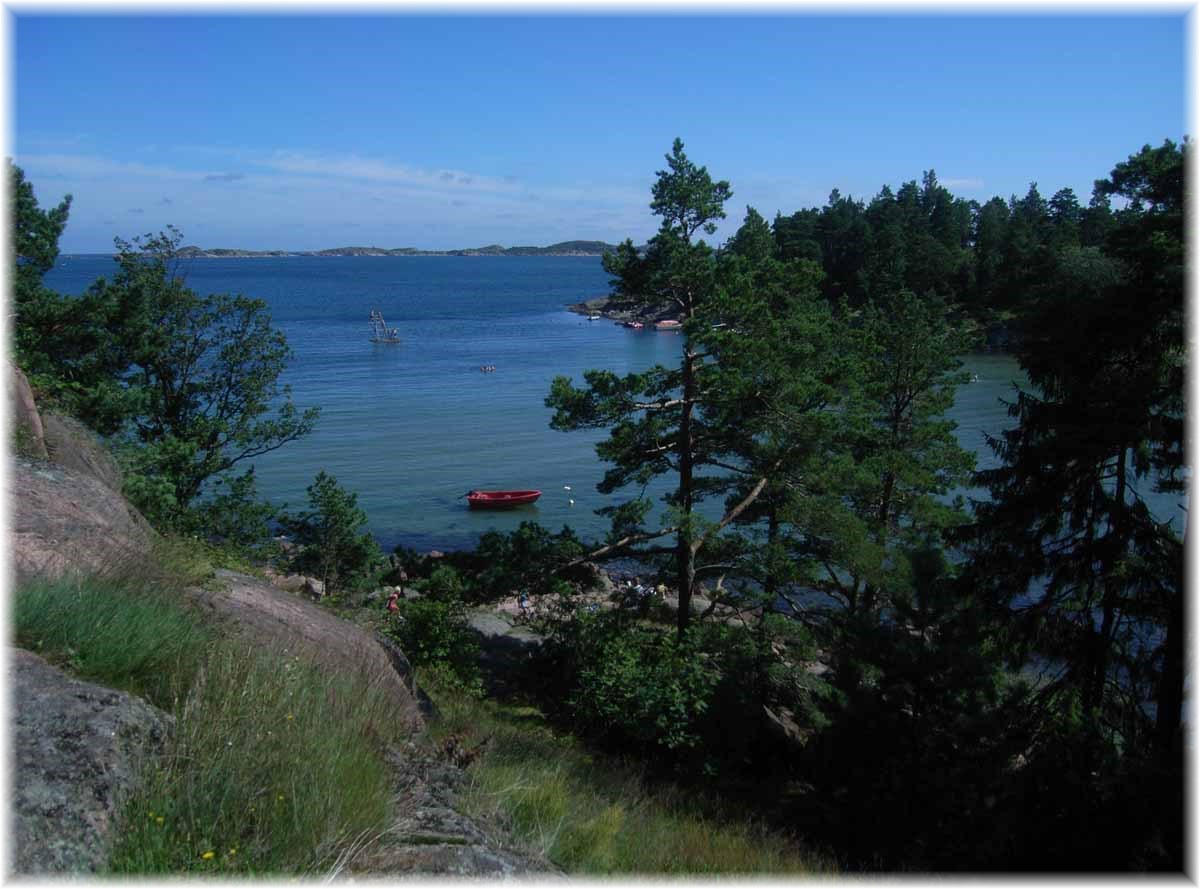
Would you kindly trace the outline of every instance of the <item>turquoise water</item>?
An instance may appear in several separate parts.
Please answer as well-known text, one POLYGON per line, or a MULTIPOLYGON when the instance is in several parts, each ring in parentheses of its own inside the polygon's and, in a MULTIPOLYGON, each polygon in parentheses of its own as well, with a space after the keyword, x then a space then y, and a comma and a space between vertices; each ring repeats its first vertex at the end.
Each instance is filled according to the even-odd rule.
MULTIPOLYGON (((544 399, 556 374, 580 378, 586 368, 606 368, 621 374, 677 361, 682 339, 676 334, 629 330, 608 321, 589 322, 564 307, 608 292, 607 276, 597 257, 290 257, 192 260, 181 268, 191 286, 202 293, 239 292, 265 300, 296 354, 284 377, 300 407, 320 406, 323 413, 314 434, 257 460, 261 494, 294 510, 306 508, 305 488, 322 468, 355 493, 382 545, 450 549, 472 546, 484 530, 511 530, 528 518, 556 531, 567 523, 584 537, 602 536, 608 524, 593 511, 616 500, 594 490, 604 471, 592 448, 605 435, 597 430, 566 433, 551 431, 544 399), (536 504, 507 512, 469 512, 463 495, 471 488, 540 488, 544 494, 536 504), (400 344, 371 344, 367 318, 371 308, 378 308, 403 339, 400 344), (480 365, 495 365, 495 373, 481 373, 480 365)), ((1009 397, 1020 370, 1008 355, 969 355, 965 368, 979 376, 978 382, 962 386, 952 414, 961 443, 979 454, 981 467, 995 463, 984 439, 1011 424, 1000 398, 1009 397)), ((99 275, 111 275, 115 265, 107 255, 64 258, 46 278, 47 287, 78 294, 99 275)))

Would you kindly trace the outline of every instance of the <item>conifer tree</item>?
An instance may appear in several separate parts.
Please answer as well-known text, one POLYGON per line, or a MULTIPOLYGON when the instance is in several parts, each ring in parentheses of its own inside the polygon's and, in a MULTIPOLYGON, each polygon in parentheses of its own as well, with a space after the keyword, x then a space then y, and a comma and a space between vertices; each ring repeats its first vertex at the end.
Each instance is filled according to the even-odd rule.
POLYGON ((367 515, 357 506, 357 495, 342 488, 335 478, 322 470, 307 489, 309 509, 294 516, 282 516, 282 524, 294 537, 298 550, 291 564, 296 570, 313 574, 321 580, 326 595, 334 595, 349 588, 359 579, 369 574, 382 560, 382 554, 371 535, 360 530, 367 521, 367 515))
POLYGON ((1183 603, 1181 528, 1152 513, 1145 499, 1147 490, 1182 491, 1183 431, 1183 228, 1185 148, 1169 141, 1159 148, 1145 147, 1097 183, 1097 195, 1123 197, 1126 206, 1115 213, 1099 259, 1084 262, 1085 251, 1063 254, 1053 286, 1041 291, 1019 359, 1032 384, 1009 407, 1019 426, 991 442, 1004 465, 980 475, 993 499, 978 505, 974 567, 979 583, 990 585, 999 599, 1014 609, 1028 647, 1065 663, 1061 689, 1075 697, 1090 724, 1116 726, 1127 743, 1147 740, 1150 719, 1143 702, 1157 698, 1157 743, 1177 751, 1183 677, 1180 645, 1183 603))
POLYGON ((842 354, 830 344, 828 306, 816 299, 814 267, 805 260, 790 269, 770 267, 766 224, 752 211, 726 258, 694 235, 713 232, 730 192, 728 182, 714 182, 704 168, 694 166, 678 139, 654 185, 652 208, 664 220, 643 258, 629 247, 605 259, 617 294, 650 307, 671 306, 683 323, 684 342, 678 367, 657 367, 621 378, 603 369, 586 372, 584 389, 561 377, 555 380, 546 404, 556 410, 551 425, 557 429, 611 428, 610 437, 596 447, 601 458, 612 464, 599 488, 606 494, 668 474, 675 480, 660 527, 646 526, 653 504, 639 493, 607 511, 613 522, 609 542, 592 557, 622 553, 669 556, 679 597, 677 628, 682 637, 690 620, 691 600, 699 579, 724 570, 721 558, 705 562, 703 555, 722 552, 732 524, 750 507, 809 439, 797 430, 805 414, 828 406, 837 397, 824 362, 842 354), (703 501, 736 493, 717 518, 705 519, 698 508, 703 501))

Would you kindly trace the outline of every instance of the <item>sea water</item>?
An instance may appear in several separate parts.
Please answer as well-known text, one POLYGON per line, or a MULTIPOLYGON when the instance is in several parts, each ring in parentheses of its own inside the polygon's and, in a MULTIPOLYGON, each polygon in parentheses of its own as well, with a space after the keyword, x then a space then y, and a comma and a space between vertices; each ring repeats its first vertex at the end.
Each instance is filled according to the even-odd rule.
MULTIPOLYGON (((593 450, 605 434, 601 429, 563 433, 549 428, 552 411, 543 404, 554 376, 565 375, 580 383, 585 369, 602 368, 621 374, 677 363, 683 339, 679 334, 631 330, 607 320, 589 321, 566 307, 608 292, 608 278, 598 257, 285 257, 188 260, 178 269, 200 293, 239 293, 265 300, 275 325, 285 334, 295 355, 281 378, 299 407, 320 406, 321 415, 314 433, 255 460, 261 495, 295 512, 307 508, 305 488, 322 469, 357 496, 372 531, 387 549, 400 544, 424 550, 470 548, 486 530, 514 530, 522 520, 533 520, 554 531, 568 524, 587 540, 602 537, 608 522, 594 511, 625 498, 596 492, 605 469, 593 450), (541 489, 538 503, 506 512, 469 511, 464 494, 471 489, 541 489), (367 318, 377 308, 400 334, 399 344, 372 343, 367 318)), ((985 438, 1013 425, 1001 398, 1011 399, 1021 372, 1010 355, 967 355, 964 369, 978 380, 960 387, 952 413, 960 442, 977 454, 980 468, 996 465, 985 438)), ((110 256, 67 256, 45 278, 47 286, 65 293, 80 293, 99 276, 112 276, 116 266, 110 256)), ((649 495, 660 497, 668 487, 663 480, 650 486, 649 495)))

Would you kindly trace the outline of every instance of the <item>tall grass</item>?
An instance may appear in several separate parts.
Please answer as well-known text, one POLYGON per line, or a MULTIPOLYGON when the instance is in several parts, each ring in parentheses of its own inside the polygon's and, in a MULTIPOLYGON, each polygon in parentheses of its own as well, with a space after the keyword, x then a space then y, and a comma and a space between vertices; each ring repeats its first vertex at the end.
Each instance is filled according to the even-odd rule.
MULTIPOLYGON (((439 739, 454 736, 467 750, 486 741, 470 771, 472 781, 463 803, 473 815, 508 825, 525 850, 544 856, 570 873, 590 875, 672 875, 825 874, 834 870, 829 862, 755 823, 721 816, 692 796, 669 788, 648 789, 635 768, 588 752, 568 736, 553 733, 533 708, 515 708, 453 695, 434 686, 431 690, 442 716, 434 732, 439 739)), ((423 684, 433 684, 423 672, 423 684)))
MULTIPOLYGON (((115 569, 98 576, 23 584, 14 593, 16 642, 96 682, 140 694, 175 716, 174 731, 165 751, 148 767, 139 790, 125 802, 110 859, 111 871, 124 874, 174 874, 202 872, 246 874, 313 874, 339 869, 387 828, 393 787, 381 751, 407 731, 395 721, 393 705, 385 690, 326 666, 319 671, 285 650, 275 651, 253 639, 221 638, 172 592, 180 585, 160 573, 166 563, 115 569)), ((190 565, 192 581, 205 576, 203 564, 190 565)), ((174 571, 179 561, 167 558, 174 571)))
POLYGON ((170 707, 175 696, 186 689, 199 668, 212 632, 177 598, 164 593, 144 578, 115 573, 100 576, 34 581, 17 587, 14 598, 14 625, 17 644, 96 682, 134 692, 162 707, 170 707))
POLYGON ((316 874, 344 864, 347 852, 361 847, 386 829, 392 788, 388 770, 380 755, 380 745, 398 740, 388 701, 381 689, 363 687, 361 681, 321 674, 294 656, 266 651, 251 643, 229 641, 217 646, 190 694, 177 711, 177 732, 171 749, 124 812, 125 826, 111 857, 113 871, 120 873, 316 874))

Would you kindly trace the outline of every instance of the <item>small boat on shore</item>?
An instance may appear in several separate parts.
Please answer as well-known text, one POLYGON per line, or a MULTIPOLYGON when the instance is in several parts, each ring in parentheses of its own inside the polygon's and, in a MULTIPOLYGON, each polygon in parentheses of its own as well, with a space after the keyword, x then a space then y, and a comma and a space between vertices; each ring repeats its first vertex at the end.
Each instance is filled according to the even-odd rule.
POLYGON ((591 314, 587 316, 587 320, 594 321, 601 320, 602 316, 598 314, 591 314))
POLYGON ((469 507, 473 509, 505 509, 532 503, 541 496, 541 490, 509 490, 487 491, 472 490, 466 495, 469 507))
POLYGON ((624 326, 631 329, 640 330, 644 328, 644 324, 640 321, 633 320, 629 321, 625 321, 624 326))
POLYGON ((681 329, 682 325, 680 321, 672 319, 664 319, 655 323, 656 330, 677 330, 681 329))

